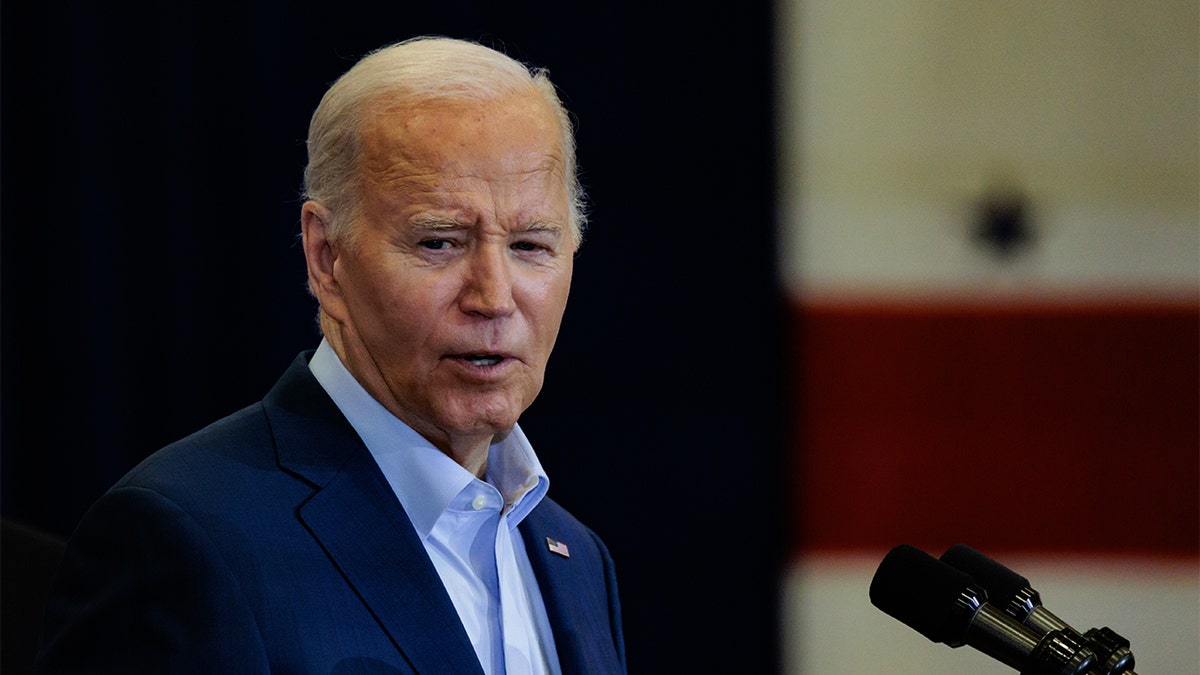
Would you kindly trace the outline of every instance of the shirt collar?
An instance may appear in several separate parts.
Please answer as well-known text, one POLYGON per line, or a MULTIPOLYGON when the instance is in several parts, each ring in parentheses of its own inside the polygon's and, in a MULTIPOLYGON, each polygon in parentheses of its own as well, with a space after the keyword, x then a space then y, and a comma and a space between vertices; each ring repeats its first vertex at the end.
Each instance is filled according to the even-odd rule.
MULTIPOLYGON (((309 364, 310 370, 354 428, 376 461, 421 538, 428 536, 438 518, 459 493, 477 478, 394 415, 366 391, 345 367, 327 340, 323 339, 309 364)), ((531 445, 519 426, 514 426, 510 433, 489 448, 486 479, 503 497, 510 527, 515 528, 544 497, 548 490, 548 479, 531 445)))

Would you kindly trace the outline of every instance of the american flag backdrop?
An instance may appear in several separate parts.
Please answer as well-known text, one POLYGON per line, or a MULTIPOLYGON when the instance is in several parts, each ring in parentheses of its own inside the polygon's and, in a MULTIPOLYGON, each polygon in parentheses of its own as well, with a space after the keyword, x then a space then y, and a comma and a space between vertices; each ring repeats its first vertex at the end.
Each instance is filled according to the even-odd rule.
POLYGON ((783 589, 783 658, 788 673, 1008 673, 1011 669, 975 651, 938 646, 870 606, 866 592, 876 565, 891 546, 908 542, 936 556, 953 544, 966 543, 1028 577, 1048 608, 1080 629, 1108 626, 1129 638, 1141 673, 1200 673, 1200 174, 1200 17, 1195 0, 1057 2, 784 0, 777 12, 781 272, 789 299, 795 404, 791 426, 793 550, 783 589))

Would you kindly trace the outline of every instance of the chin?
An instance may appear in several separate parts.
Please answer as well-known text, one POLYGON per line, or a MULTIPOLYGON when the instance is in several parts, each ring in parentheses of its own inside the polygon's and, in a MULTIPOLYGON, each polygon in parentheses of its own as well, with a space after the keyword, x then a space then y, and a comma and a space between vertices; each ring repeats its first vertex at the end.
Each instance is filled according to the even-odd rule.
POLYGON ((495 401, 476 401, 460 401, 449 410, 445 410, 441 416, 446 428, 455 430, 459 433, 474 435, 491 435, 512 430, 524 408, 506 400, 501 404, 495 401))

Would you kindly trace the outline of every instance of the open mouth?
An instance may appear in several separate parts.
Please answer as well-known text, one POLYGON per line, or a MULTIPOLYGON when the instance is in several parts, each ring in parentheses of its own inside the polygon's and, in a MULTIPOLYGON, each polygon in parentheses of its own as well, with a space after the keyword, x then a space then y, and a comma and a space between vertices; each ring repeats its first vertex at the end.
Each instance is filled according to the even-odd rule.
POLYGON ((472 365, 475 366, 492 366, 498 364, 503 360, 503 356, 493 355, 464 355, 462 358, 472 365))

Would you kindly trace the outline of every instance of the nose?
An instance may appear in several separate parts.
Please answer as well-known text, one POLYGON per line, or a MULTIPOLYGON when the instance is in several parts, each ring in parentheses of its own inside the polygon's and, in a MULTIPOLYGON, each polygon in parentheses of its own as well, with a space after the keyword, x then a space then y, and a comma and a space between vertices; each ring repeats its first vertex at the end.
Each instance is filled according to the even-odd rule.
POLYGON ((488 318, 497 318, 511 314, 515 309, 511 264, 504 246, 489 243, 478 247, 468 255, 463 289, 460 299, 460 306, 463 312, 488 318))

